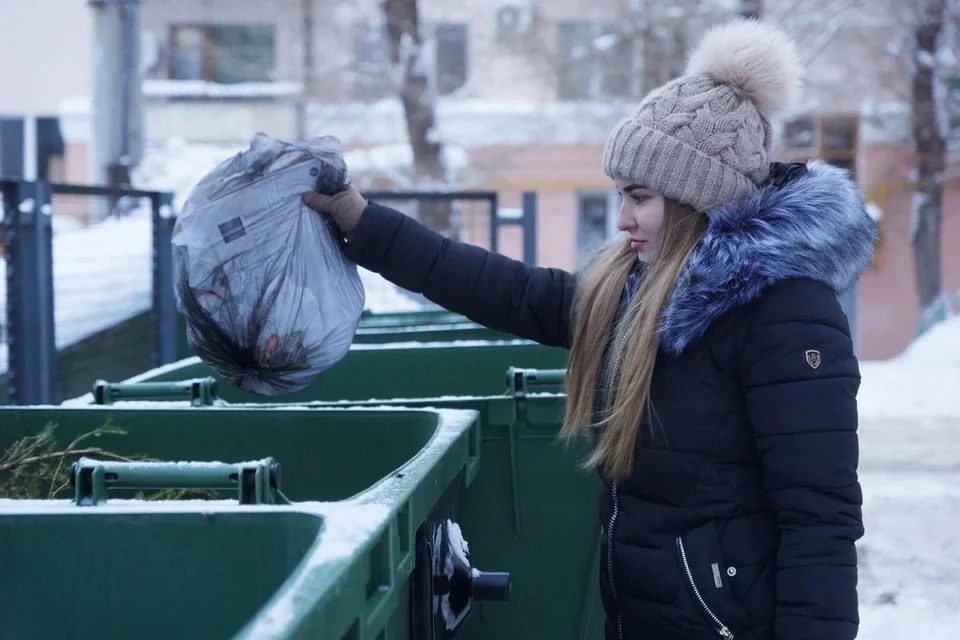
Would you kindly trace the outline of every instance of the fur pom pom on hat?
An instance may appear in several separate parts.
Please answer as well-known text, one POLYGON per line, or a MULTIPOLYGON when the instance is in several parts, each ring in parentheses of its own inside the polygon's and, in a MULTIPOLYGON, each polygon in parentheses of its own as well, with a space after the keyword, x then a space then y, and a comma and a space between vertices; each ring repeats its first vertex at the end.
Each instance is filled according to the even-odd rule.
POLYGON ((620 121, 607 140, 603 164, 605 173, 612 178, 623 178, 652 189, 665 196, 704 212, 723 203, 750 197, 768 176, 772 136, 770 121, 794 105, 803 71, 794 42, 780 29, 762 21, 738 19, 709 29, 689 57, 684 74, 647 94, 634 114, 620 121))

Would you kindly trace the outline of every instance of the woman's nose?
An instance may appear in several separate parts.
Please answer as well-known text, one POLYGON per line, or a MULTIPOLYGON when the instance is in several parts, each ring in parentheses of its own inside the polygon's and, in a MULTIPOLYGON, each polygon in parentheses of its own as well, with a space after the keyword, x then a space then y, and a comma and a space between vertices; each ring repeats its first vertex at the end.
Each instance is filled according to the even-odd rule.
POLYGON ((626 204, 622 204, 618 212, 616 223, 616 227, 619 231, 626 232, 631 230, 636 227, 636 223, 629 211, 626 204))

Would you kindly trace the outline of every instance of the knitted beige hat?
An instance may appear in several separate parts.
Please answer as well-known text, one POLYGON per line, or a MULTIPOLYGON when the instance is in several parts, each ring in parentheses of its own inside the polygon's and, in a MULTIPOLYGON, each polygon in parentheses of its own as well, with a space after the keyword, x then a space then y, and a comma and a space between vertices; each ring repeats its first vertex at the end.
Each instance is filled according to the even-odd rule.
POLYGON ((794 43, 780 29, 753 19, 733 21, 709 30, 689 58, 684 74, 646 95, 635 114, 620 121, 606 142, 603 167, 609 177, 627 179, 703 212, 722 203, 751 196, 768 176, 772 136, 770 119, 793 104, 803 70, 794 43))

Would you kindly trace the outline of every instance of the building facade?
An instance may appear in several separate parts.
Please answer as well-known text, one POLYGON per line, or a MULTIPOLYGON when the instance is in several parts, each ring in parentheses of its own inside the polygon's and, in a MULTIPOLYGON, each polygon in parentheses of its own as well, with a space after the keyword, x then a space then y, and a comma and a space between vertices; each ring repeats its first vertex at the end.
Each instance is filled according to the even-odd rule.
MULTIPOLYGON (((437 134, 444 143, 448 174, 457 188, 498 190, 502 208, 519 207, 523 191, 536 191, 538 264, 575 269, 590 249, 611 232, 619 200, 600 168, 604 140, 611 127, 649 90, 682 70, 683 54, 707 25, 730 16, 734 2, 681 0, 665 6, 632 0, 419 0, 420 20, 425 39, 420 53, 436 96, 437 134)), ((242 147, 258 130, 290 139, 332 133, 343 140, 353 170, 362 184, 381 187, 409 186, 411 158, 403 113, 396 95, 389 45, 379 0, 264 0, 238 3, 233 0, 141 0, 141 60, 144 73, 144 125, 148 147, 172 140, 242 147)), ((909 96, 910 4, 891 0, 860 0, 842 4, 825 0, 765 0, 762 11, 797 37, 808 71, 804 100, 790 120, 777 125, 776 158, 798 160, 821 158, 850 168, 879 218, 882 234, 877 260, 858 287, 856 325, 861 357, 886 358, 899 353, 915 335, 918 319, 910 241, 911 177, 915 160, 910 141, 909 96)), ((960 182, 949 181, 944 207, 944 277, 947 291, 960 291, 960 227, 960 182)), ((62 118, 71 153, 79 158, 90 131, 81 99, 62 118)), ((485 210, 463 205, 464 234, 468 241, 489 245, 485 210)), ((521 255, 520 231, 502 229, 499 247, 508 255, 521 255)), ((958 50, 955 38, 943 46, 958 50)))

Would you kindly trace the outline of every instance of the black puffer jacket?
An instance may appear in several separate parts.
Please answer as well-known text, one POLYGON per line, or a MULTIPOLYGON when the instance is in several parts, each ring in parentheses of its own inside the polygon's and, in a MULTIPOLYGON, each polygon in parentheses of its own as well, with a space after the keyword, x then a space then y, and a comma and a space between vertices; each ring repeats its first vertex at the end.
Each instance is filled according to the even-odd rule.
MULTIPOLYGON (((858 625, 856 541, 863 535, 856 427, 859 374, 846 319, 834 294, 851 285, 872 259, 876 230, 854 185, 841 170, 821 163, 777 168, 770 183, 748 201, 711 210, 709 231, 695 250, 665 312, 651 394, 657 424, 642 427, 633 475, 625 483, 603 486, 598 507, 604 536, 600 577, 609 639, 692 640, 726 637, 741 640, 844 640, 856 637, 858 625)), ((370 203, 345 251, 352 260, 400 285, 487 326, 550 345, 568 346, 574 276, 558 269, 533 268, 473 246, 450 242, 392 209, 370 203)))

